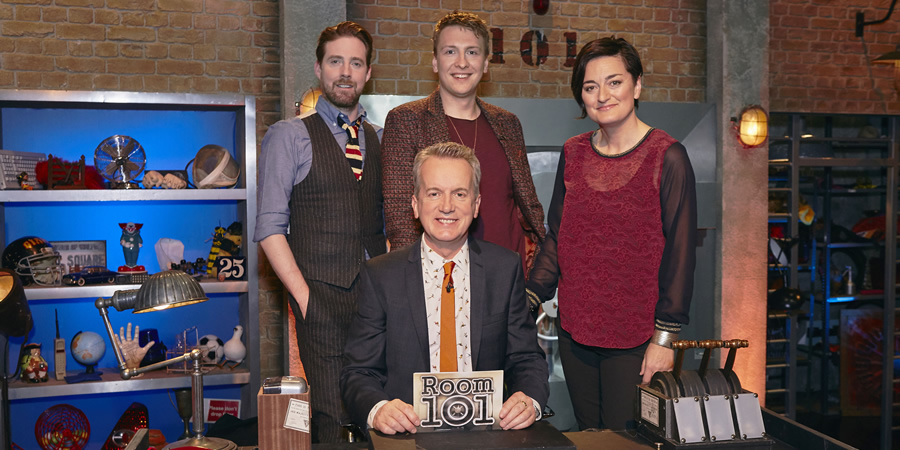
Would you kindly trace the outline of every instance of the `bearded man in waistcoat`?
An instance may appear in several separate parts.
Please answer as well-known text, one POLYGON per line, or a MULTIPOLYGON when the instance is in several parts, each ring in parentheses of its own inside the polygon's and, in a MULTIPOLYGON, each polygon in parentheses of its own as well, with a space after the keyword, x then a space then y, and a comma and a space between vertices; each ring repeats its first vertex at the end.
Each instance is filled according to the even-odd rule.
POLYGON ((366 259, 387 252, 383 229, 380 148, 382 129, 368 122, 365 110, 358 102, 365 84, 370 79, 373 50, 371 35, 361 26, 350 21, 324 29, 318 40, 315 68, 322 94, 313 110, 292 119, 280 121, 269 128, 263 140, 259 174, 259 204, 254 241, 259 242, 272 267, 288 291, 296 325, 300 357, 310 386, 312 442, 335 442, 340 440, 342 411, 338 381, 342 363, 342 353, 357 306, 359 269, 366 259))

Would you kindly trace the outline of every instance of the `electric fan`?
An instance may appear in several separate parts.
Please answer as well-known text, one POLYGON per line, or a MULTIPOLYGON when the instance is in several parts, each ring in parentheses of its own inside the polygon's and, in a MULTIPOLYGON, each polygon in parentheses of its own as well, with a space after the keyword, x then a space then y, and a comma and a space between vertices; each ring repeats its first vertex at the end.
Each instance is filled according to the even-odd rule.
POLYGON ((66 404, 59 404, 46 409, 39 417, 35 426, 35 436, 38 443, 43 450, 60 450, 64 449, 75 450, 81 450, 85 448, 90 434, 90 427, 87 419, 83 412, 76 407, 66 404))
POLYGON ((94 165, 104 178, 109 180, 111 189, 136 189, 141 187, 134 180, 141 174, 145 166, 146 158, 144 150, 138 141, 131 137, 122 135, 113 135, 103 140, 96 149, 94 155, 94 165))

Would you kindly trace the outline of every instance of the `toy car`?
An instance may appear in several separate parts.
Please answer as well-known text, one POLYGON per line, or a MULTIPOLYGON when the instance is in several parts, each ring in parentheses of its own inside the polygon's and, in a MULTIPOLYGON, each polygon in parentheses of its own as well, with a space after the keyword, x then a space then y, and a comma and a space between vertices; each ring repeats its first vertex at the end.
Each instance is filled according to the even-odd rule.
POLYGON ((101 266, 86 266, 80 271, 67 274, 62 277, 63 282, 66 284, 83 286, 87 284, 93 284, 106 283, 113 284, 116 280, 117 273, 110 271, 105 267, 101 266))

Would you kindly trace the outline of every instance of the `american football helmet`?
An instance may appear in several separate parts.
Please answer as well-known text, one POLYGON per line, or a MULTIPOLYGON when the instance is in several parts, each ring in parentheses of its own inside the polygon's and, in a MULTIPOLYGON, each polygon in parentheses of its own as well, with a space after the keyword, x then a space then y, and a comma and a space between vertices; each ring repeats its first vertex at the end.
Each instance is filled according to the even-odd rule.
POLYGON ((21 277, 24 284, 28 285, 33 283, 44 286, 53 286, 61 284, 61 278, 64 272, 61 262, 61 256, 52 246, 49 242, 41 238, 33 236, 26 236, 11 242, 4 250, 2 256, 2 263, 3 267, 14 271, 21 277))

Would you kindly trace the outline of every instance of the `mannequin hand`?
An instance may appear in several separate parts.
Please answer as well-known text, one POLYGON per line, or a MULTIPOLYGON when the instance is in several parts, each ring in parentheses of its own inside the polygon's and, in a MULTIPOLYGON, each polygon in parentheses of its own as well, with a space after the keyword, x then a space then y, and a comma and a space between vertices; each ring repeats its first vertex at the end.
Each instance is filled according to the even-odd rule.
POLYGON ((138 338, 139 332, 139 326, 135 327, 134 335, 132 337, 132 325, 129 321, 127 328, 127 336, 124 327, 120 327, 119 335, 115 336, 122 351, 128 369, 135 369, 139 368, 144 356, 155 343, 155 341, 150 341, 144 347, 140 347, 138 338))

